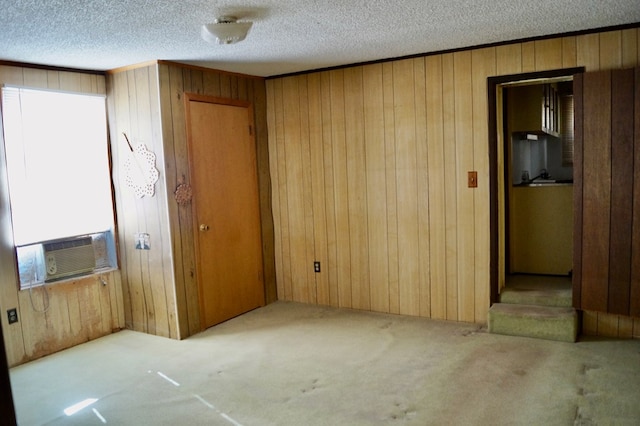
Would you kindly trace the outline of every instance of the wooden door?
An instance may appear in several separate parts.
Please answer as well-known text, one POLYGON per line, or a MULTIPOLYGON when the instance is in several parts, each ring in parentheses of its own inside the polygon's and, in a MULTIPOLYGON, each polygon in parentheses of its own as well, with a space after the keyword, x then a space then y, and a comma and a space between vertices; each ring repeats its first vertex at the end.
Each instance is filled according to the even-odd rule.
POLYGON ((574 222, 574 306, 580 309, 632 316, 640 316, 640 213, 640 147, 640 68, 632 69, 594 72, 577 75, 574 81, 575 116, 574 179, 574 210, 576 214, 574 222))
POLYGON ((191 180, 192 184, 198 284, 201 310, 201 324, 204 329, 264 305, 263 271, 255 142, 252 130, 253 112, 250 103, 193 95, 187 97, 187 123, 191 180))

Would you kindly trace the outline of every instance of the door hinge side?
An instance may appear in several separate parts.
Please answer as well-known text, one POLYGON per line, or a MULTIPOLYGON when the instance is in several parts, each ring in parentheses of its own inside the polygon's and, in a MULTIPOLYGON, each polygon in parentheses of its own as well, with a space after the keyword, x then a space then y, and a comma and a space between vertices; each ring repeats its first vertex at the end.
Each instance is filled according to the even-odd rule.
POLYGON ((251 125, 247 126, 249 127, 249 135, 251 136, 253 134, 252 131, 252 127, 251 125))

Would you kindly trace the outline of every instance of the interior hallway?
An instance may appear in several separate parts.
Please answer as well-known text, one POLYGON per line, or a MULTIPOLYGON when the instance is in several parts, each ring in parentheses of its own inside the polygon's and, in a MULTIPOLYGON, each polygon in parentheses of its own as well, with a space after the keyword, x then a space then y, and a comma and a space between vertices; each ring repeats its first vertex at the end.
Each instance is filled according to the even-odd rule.
POLYGON ((19 425, 183 424, 196 425, 355 425, 405 424, 420 425, 507 425, 638 424, 640 416, 640 340, 584 339, 575 344, 489 334, 476 325, 281 302, 277 302, 180 341, 125 330, 12 369, 11 378, 19 425), (62 410, 88 398, 98 399, 91 405, 68 417, 62 410))

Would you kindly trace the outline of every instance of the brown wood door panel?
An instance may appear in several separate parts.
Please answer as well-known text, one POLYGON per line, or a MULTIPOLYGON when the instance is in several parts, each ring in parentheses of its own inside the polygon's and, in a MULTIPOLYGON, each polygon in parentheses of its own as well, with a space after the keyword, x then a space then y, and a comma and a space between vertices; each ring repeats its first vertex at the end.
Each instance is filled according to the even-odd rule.
POLYGON ((187 102, 191 175, 195 216, 198 282, 200 297, 202 327, 206 328, 251 310, 264 304, 264 290, 262 280, 262 255, 255 144, 250 130, 253 115, 249 105, 238 102, 224 104, 219 100, 208 101, 199 97, 192 97, 187 102))
POLYGON ((634 116, 634 69, 616 71, 613 75, 611 93, 612 99, 611 106, 612 110, 611 117, 611 210, 609 275, 608 302, 608 312, 623 315, 629 315, 630 298, 632 222, 633 192, 633 162, 634 128, 633 124, 634 116))
POLYGON ((634 106, 634 160, 633 183, 633 210, 631 262, 630 297, 630 315, 634 317, 640 318, 640 215, 640 66, 635 71, 634 106))
POLYGON ((583 138, 583 89, 584 73, 574 75, 573 81, 574 99, 574 163, 573 177, 574 181, 573 192, 574 211, 573 234, 573 250, 572 301, 575 308, 580 309, 582 305, 582 253, 583 199, 582 186, 583 188, 583 175, 582 171, 583 157, 582 144, 583 138))
POLYGON ((611 163, 611 77, 610 72, 584 73, 583 90, 583 179, 582 192, 583 196, 582 269, 582 308, 606 312, 608 295, 607 286, 602 284, 608 282, 610 214, 611 163))
POLYGON ((581 309, 630 316, 640 316, 640 195, 640 79, 640 68, 632 69, 594 72, 577 75, 574 81, 575 119, 574 176, 574 306, 581 309))

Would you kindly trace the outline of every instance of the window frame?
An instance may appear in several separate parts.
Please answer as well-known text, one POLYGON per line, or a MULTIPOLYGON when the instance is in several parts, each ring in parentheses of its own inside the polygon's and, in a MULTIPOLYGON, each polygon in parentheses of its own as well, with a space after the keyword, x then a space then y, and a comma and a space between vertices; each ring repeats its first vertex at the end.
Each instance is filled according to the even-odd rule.
MULTIPOLYGON (((2 122, 3 142, 0 147, 3 151, 5 162, 6 196, 11 227, 10 237, 13 248, 16 267, 16 277, 20 290, 55 282, 64 282, 119 269, 116 239, 117 220, 113 187, 112 163, 108 127, 108 111, 106 103, 106 95, 102 94, 31 87, 19 85, 2 84, 0 98, 0 111, 2 122), (7 145, 15 142, 7 141, 6 118, 12 113, 6 114, 7 103, 5 99, 5 92, 10 90, 21 96, 23 91, 61 95, 86 96, 92 99, 102 99, 103 104, 97 108, 104 117, 96 117, 96 123, 104 124, 104 134, 93 140, 104 146, 105 157, 99 158, 103 154, 97 154, 94 159, 100 159, 92 164, 101 170, 99 178, 102 182, 96 192, 104 209, 109 205, 109 211, 103 213, 103 224, 89 226, 93 231, 80 233, 72 232, 68 235, 17 244, 14 232, 14 201, 12 197, 12 180, 9 163, 14 160, 7 149, 7 145), (93 268, 59 277, 48 276, 45 263, 45 245, 74 240, 82 237, 91 238, 91 246, 94 250, 95 263, 93 268), (30 273, 25 275, 26 268, 31 268, 30 273)), ((33 124, 18 124, 21 137, 26 126, 40 124, 41 119, 33 124)), ((63 121, 56 136, 63 137, 63 121)), ((22 145, 23 159, 25 158, 24 149, 24 141, 19 141, 22 145)), ((65 212, 75 211, 71 205, 65 212)), ((104 148, 97 146, 96 152, 104 148)), ((79 211, 74 217, 83 214, 79 211)), ((20 110, 20 118, 24 119, 20 110)), ((22 104, 18 102, 20 109, 22 104)), ((53 139, 60 140, 54 136, 53 139)))

